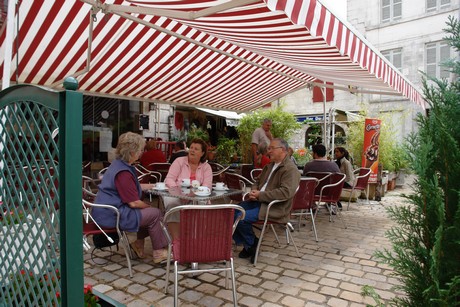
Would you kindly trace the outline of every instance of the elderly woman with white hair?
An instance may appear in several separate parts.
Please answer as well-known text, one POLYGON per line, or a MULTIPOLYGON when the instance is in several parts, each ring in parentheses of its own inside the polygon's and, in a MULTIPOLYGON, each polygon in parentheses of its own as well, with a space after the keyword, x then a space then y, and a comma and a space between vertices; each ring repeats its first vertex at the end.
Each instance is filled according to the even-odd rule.
MULTIPOLYGON (((132 164, 137 161, 144 151, 145 143, 145 139, 140 135, 130 132, 120 135, 116 149, 116 158, 105 172, 97 194, 95 202, 114 206, 120 211, 120 228, 125 231, 132 232, 137 232, 137 240, 131 243, 131 247, 140 258, 144 258, 144 239, 149 236, 153 247, 153 259, 154 263, 159 263, 167 259, 167 241, 161 228, 160 222, 163 217, 161 212, 157 208, 153 208, 142 200, 142 191, 154 187, 150 184, 140 184, 137 178, 135 169, 132 164)), ((116 218, 112 211, 104 208, 93 208, 92 214, 97 223, 104 227, 114 227, 116 222, 116 218)))

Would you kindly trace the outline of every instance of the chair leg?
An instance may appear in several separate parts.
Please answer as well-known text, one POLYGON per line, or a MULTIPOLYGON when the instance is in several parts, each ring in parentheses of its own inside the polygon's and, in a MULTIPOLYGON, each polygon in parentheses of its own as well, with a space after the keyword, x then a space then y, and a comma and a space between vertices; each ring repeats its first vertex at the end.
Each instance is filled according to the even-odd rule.
POLYGON ((133 277, 131 259, 131 254, 129 242, 124 232, 120 233, 119 232, 120 241, 123 248, 125 252, 125 254, 127 261, 129 273, 131 279, 133 277))
POLYGON ((349 208, 352 196, 353 196, 354 191, 354 187, 353 187, 350 193, 350 194, 347 207, 347 212, 349 209, 349 208))
POLYGON ((312 221, 312 225, 315 236, 316 242, 318 242, 318 238, 315 224, 315 214, 314 214, 312 209, 310 207, 310 213, 312 221))
POLYGON ((290 231, 289 230, 287 224, 286 226, 286 232, 288 237, 290 237, 290 240, 294 246, 298 257, 302 257, 301 256, 300 254, 297 246, 290 231))
POLYGON ((171 253, 172 247, 171 249, 171 244, 168 244, 168 254, 166 270, 165 279, 165 287, 164 291, 166 295, 167 293, 167 288, 169 284, 170 265, 171 259, 171 253))
POLYGON ((260 233, 260 235, 256 250, 254 257, 254 266, 256 266, 259 252, 260 248, 263 238, 264 233, 266 228, 266 224, 265 222, 260 233))
POLYGON ((174 263, 174 307, 177 307, 178 305, 178 265, 176 260, 174 263))
POLYGON ((234 306, 237 307, 238 305, 237 300, 236 285, 235 276, 234 267, 233 258, 230 258, 231 274, 232 282, 233 300, 234 306))
POLYGON ((343 225, 346 230, 347 226, 347 225, 344 218, 343 217, 340 211, 341 210, 337 210, 337 215, 342 222, 343 225))
POLYGON ((277 240, 279 246, 281 246, 281 244, 278 236, 274 228, 273 224, 270 224, 272 230, 276 239, 276 242, 277 240))

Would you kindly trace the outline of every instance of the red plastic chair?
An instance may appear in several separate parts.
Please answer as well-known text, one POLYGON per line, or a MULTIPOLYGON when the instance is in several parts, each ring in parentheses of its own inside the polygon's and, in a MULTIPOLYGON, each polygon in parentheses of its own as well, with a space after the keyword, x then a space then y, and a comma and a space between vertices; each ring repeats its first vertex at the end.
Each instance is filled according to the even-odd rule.
POLYGON ((332 173, 330 172, 309 172, 305 175, 308 177, 312 177, 318 179, 318 184, 315 190, 315 195, 319 196, 322 188, 323 187, 328 184, 330 183, 330 177, 332 173))
POLYGON ((186 274, 213 271, 226 271, 226 286, 228 289, 228 271, 231 273, 234 306, 237 306, 236 286, 232 253, 232 235, 240 219, 244 219, 245 213, 243 208, 237 205, 231 204, 225 204, 221 205, 187 205, 175 207, 167 212, 164 217, 164 221, 168 220, 169 215, 180 213, 180 225, 179 236, 173 242, 165 224, 161 223, 164 232, 168 240, 168 258, 165 279, 165 293, 167 293, 169 279, 171 256, 171 251, 174 263, 174 306, 178 305, 178 274, 186 274), (195 263, 216 263, 216 267, 199 269, 192 265, 190 269, 179 270, 178 264, 193 264, 195 263), (242 214, 234 221, 234 216, 235 210, 239 210, 242 214), (221 267, 224 260, 225 266, 221 267))
POLYGON ((148 170, 157 172, 161 174, 161 176, 160 181, 164 181, 169 171, 169 169, 171 165, 170 163, 152 163, 147 166, 148 170))
POLYGON ((246 183, 251 183, 246 180, 246 178, 240 175, 239 174, 226 172, 225 174, 224 172, 224 181, 225 183, 229 189, 233 189, 242 190, 243 194, 239 194, 235 195, 229 196, 230 200, 235 202, 238 203, 242 201, 243 199, 243 195, 246 192, 246 183))
POLYGON ((347 211, 349 208, 351 199, 355 190, 364 191, 364 192, 366 196, 367 202, 369 205, 369 197, 368 199, 369 192, 369 188, 368 183, 370 176, 371 172, 371 168, 360 168, 354 171, 354 172, 356 176, 355 178, 355 182, 351 190, 349 200, 348 199, 347 211))
POLYGON ((254 168, 253 164, 242 164, 240 165, 241 169, 241 175, 249 181, 253 181, 251 177, 251 172, 254 168))
POLYGON ((258 177, 259 177, 262 172, 263 169, 259 168, 258 168, 251 170, 250 175, 252 181, 255 182, 258 177))
POLYGON ((300 232, 301 217, 310 215, 312 220, 312 227, 314 231, 316 242, 318 242, 318 239, 315 222, 315 215, 313 211, 316 207, 316 204, 314 200, 314 195, 315 189, 318 184, 318 179, 314 178, 307 178, 303 177, 300 181, 298 190, 295 195, 293 199, 293 204, 291 210, 291 216, 298 216, 298 227, 300 232))
MULTIPOLYGON (((332 217, 333 217, 332 211, 334 205, 337 209, 337 203, 339 202, 346 175, 341 173, 332 173, 329 177, 329 184, 327 184, 322 187, 319 195, 315 195, 314 199, 319 206, 323 202, 326 206, 330 214, 329 220, 333 221, 332 217)), ((343 218, 342 218, 340 210, 337 210, 336 209, 337 215, 343 222, 345 229, 347 226, 343 218)))
MULTIPOLYGON (((119 228, 119 224, 120 214, 117 208, 111 205, 97 204, 91 202, 83 198, 82 197, 83 215, 83 247, 85 250, 89 250, 90 246, 87 240, 88 236, 97 234, 101 234, 118 233, 119 239, 120 239, 119 243, 124 250, 126 256, 129 272, 131 278, 133 277, 131 261, 132 256, 128 239, 124 231, 119 228), (116 218, 116 228, 110 228, 102 227, 95 222, 91 215, 91 208, 96 207, 106 208, 112 210, 116 218)), ((83 188, 83 196, 87 198, 89 196, 95 196, 92 192, 87 190, 83 188)), ((110 242, 111 238, 107 236, 107 237, 110 242)))
POLYGON ((225 167, 217 163, 213 162, 209 162, 207 163, 211 166, 213 177, 213 183, 220 182, 224 182, 224 173, 231 167, 229 166, 225 167))

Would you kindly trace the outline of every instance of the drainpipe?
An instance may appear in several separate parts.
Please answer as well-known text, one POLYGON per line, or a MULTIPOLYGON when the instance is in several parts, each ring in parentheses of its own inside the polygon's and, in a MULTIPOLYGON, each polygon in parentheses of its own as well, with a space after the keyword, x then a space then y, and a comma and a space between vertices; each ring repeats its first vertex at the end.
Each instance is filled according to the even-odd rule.
POLYGON ((13 38, 14 22, 15 9, 16 5, 15 0, 8 0, 7 21, 6 30, 5 43, 4 66, 3 72, 2 87, 2 91, 10 86, 10 77, 11 63, 13 38))

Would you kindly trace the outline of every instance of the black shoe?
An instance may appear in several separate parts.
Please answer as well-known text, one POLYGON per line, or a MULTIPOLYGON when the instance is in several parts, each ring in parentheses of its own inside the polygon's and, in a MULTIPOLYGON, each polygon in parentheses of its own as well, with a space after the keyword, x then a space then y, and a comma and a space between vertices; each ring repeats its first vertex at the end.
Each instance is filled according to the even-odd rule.
POLYGON ((243 249, 239 254, 238 257, 244 259, 248 258, 252 256, 253 256, 252 250, 251 252, 252 247, 248 249, 244 248, 243 249))
POLYGON ((244 248, 243 249, 239 254, 239 258, 245 259, 254 256, 257 248, 257 246, 259 239, 256 237, 255 237, 253 245, 249 248, 248 249, 244 248))
POLYGON ((337 207, 341 210, 342 210, 342 206, 341 202, 337 202, 337 207))

